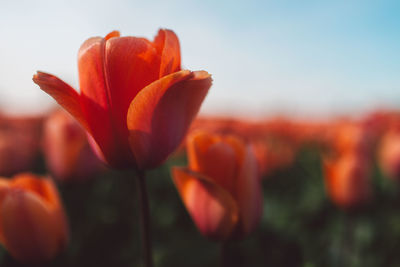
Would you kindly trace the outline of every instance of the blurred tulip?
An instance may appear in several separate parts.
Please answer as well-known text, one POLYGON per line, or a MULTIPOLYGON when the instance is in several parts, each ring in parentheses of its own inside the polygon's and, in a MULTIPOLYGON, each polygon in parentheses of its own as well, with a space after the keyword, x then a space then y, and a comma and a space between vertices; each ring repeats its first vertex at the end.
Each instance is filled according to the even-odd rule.
POLYGON ((345 122, 340 122, 336 125, 334 125, 333 146, 336 152, 342 155, 349 153, 356 153, 366 155, 371 153, 374 142, 373 137, 371 133, 371 129, 365 127, 361 124, 354 122, 343 121, 345 122))
POLYGON ((0 175, 7 176, 13 175, 20 172, 32 170, 34 167, 40 154, 40 143, 42 123, 42 118, 38 117, 17 117, 1 116, 0 114, 0 175))
POLYGON ((400 182, 400 130, 391 130, 384 134, 381 140, 378 152, 378 159, 380 167, 382 171, 387 177, 400 182))
POLYGON ((0 241, 11 255, 18 261, 24 263, 39 263, 48 261, 52 259, 67 246, 68 238, 68 227, 62 204, 59 197, 57 189, 52 180, 47 178, 40 178, 28 173, 16 175, 13 179, 0 178, 0 241))
POLYGON ((352 209, 357 208, 367 203, 371 198, 372 189, 370 180, 373 146, 374 142, 369 130, 361 124, 355 123, 346 123, 337 125, 332 146, 332 154, 324 156, 324 163, 325 179, 327 191, 333 202, 340 207, 347 209, 352 209))
POLYGON ((43 141, 46 164, 48 168, 54 177, 62 181, 81 181, 93 177, 95 173, 101 169, 101 165, 96 156, 90 148, 85 131, 80 126, 70 115, 63 111, 59 110, 51 114, 45 122, 44 126, 43 141))
POLYGON ((282 117, 270 118, 262 120, 256 120, 251 118, 245 119, 241 119, 217 117, 200 117, 195 120, 191 128, 191 132, 200 130, 220 134, 232 134, 241 136, 247 142, 252 144, 256 155, 262 177, 266 177, 278 170, 286 168, 291 165, 294 161, 300 148, 306 145, 311 145, 321 149, 326 147, 330 140, 331 135, 327 129, 329 125, 327 122, 295 120, 282 117))
POLYGON ((220 241, 232 239, 242 238, 251 232, 257 225, 260 219, 262 211, 262 191, 255 157, 251 146, 247 146, 237 138, 233 136, 210 135, 204 132, 198 132, 188 136, 187 145, 189 168, 174 167, 172 171, 173 180, 189 213, 202 234, 211 239, 220 241))
POLYGON ((75 117, 93 138, 92 144, 101 158, 114 168, 136 168, 143 170, 155 167, 164 161, 169 154, 175 150, 182 140, 191 122, 197 113, 211 85, 211 77, 206 71, 197 71, 181 70, 180 48, 178 39, 173 31, 161 29, 153 42, 147 40, 143 38, 129 37, 119 37, 119 31, 112 32, 104 38, 96 37, 88 39, 81 47, 78 56, 78 63, 80 83, 80 95, 73 88, 53 75, 39 72, 34 76, 33 81, 52 97, 71 114, 75 117))
POLYGON ((281 142, 277 140, 270 140, 274 142, 267 142, 265 139, 264 141, 252 142, 253 147, 260 171, 260 175, 264 177, 280 169, 284 169, 291 165, 294 161, 297 153, 297 149, 287 142, 281 142))
POLYGON ((333 161, 325 161, 324 165, 326 186, 330 197, 335 204, 346 209, 352 209, 363 205, 369 201, 371 197, 370 168, 370 162, 367 158, 360 157, 354 154, 350 154, 341 157, 333 161))

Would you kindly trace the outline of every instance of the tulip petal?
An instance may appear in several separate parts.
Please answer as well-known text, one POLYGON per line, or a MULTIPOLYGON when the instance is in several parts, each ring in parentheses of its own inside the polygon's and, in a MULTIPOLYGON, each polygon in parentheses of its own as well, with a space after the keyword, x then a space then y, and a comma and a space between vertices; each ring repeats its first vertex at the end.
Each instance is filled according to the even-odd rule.
POLYGON ((161 60, 159 78, 167 75, 181 70, 181 62, 180 47, 179 40, 173 31, 165 29, 160 29, 158 33, 153 42, 158 52, 161 56, 161 60))
POLYGON ((233 232, 238 221, 238 208, 236 203, 232 197, 228 192, 211 180, 197 173, 191 171, 185 168, 173 168, 172 171, 173 180, 182 199, 182 200, 195 223, 201 233, 212 240, 224 240, 230 237, 231 233, 233 232))
POLYGON ((139 169, 151 168, 156 166, 166 159, 169 154, 173 152, 182 140, 199 109, 211 85, 211 76, 205 71, 192 72, 184 70, 166 76, 156 81, 145 88, 135 97, 130 106, 128 112, 127 123, 129 131, 129 138, 130 144, 138 165, 139 169))
POLYGON ((207 160, 202 161, 202 164, 200 172, 210 178, 226 190, 232 194, 234 193, 234 181, 236 177, 237 173, 237 168, 235 151, 227 144, 223 142, 219 142, 210 146, 206 154, 205 155, 207 160))
POLYGON ((92 38, 86 41, 82 46, 79 53, 79 73, 82 98, 89 123, 94 133, 93 137, 107 162, 112 166, 118 168, 135 167, 135 162, 128 141, 128 131, 126 123, 127 110, 132 100, 140 90, 158 78, 159 61, 156 50, 150 42, 144 39, 132 37, 112 38, 117 37, 119 33, 113 31, 105 39, 99 38, 92 38))
POLYGON ((237 201, 239 207, 240 219, 240 229, 236 233, 239 238, 249 234, 258 224, 261 218, 263 201, 262 196, 261 180, 259 174, 257 163, 254 152, 251 146, 247 146, 244 152, 243 159, 236 183, 236 191, 235 198, 237 201))
POLYGON ((1 206, 1 211, 2 215, 1 222, 1 227, 4 231, 5 245, 7 249, 13 257, 24 263, 33 262, 39 262, 52 259, 61 247, 65 245, 64 241, 60 239, 58 234, 59 228, 58 224, 59 220, 48 208, 46 204, 35 194, 18 189, 12 189, 5 198, 1 206))
POLYGON ((70 86, 55 76, 42 72, 37 72, 37 74, 33 76, 33 81, 44 91, 51 96, 65 109, 88 131, 91 132, 89 128, 86 120, 81 108, 80 98, 78 93, 70 86))
POLYGON ((158 79, 158 65, 159 59, 156 50, 148 40, 142 38, 128 37, 123 37, 119 38, 113 38, 107 41, 105 53, 106 57, 107 83, 112 89, 109 95, 110 99, 110 103, 113 113, 116 126, 122 136, 127 140, 128 132, 126 122, 128 108, 131 102, 140 90, 158 79))
MULTIPOLYGON (((105 47, 106 41, 102 38, 98 37, 89 39, 81 46, 78 57, 78 62, 80 82, 82 107, 90 127, 92 131, 92 135, 98 146, 101 150, 107 163, 114 167, 125 167, 135 165, 131 151, 130 153, 128 142, 126 137, 121 136, 120 131, 123 126, 127 132, 125 125, 118 124, 117 115, 112 113, 110 96, 111 92, 105 73, 105 47)), ((112 38, 108 41, 114 40, 120 38, 112 38)))
POLYGON ((206 132, 202 131, 198 131, 190 134, 187 138, 187 150, 189 165, 190 169, 197 172, 201 173, 204 168, 205 162, 207 161, 207 157, 206 157, 209 147, 220 139, 216 135, 212 135, 206 132))
POLYGON ((199 131, 188 136, 187 146, 189 165, 190 169, 203 174, 212 179, 227 190, 236 197, 236 187, 235 187, 237 175, 242 168, 242 166, 246 152, 246 146, 239 138, 229 135, 223 136, 210 134, 210 133, 199 131))
POLYGON ((118 31, 113 31, 111 32, 104 37, 105 41, 106 40, 116 37, 120 37, 120 32, 118 31))
POLYGON ((242 165, 245 161, 246 154, 247 152, 245 143, 239 138, 233 135, 228 135, 223 137, 223 142, 230 145, 235 152, 236 158, 236 162, 237 168, 239 171, 242 167, 242 165))
POLYGON ((12 188, 20 188, 24 190, 32 192, 36 194, 42 198, 47 204, 51 209, 59 208, 60 202, 57 191, 56 192, 56 187, 54 183, 51 179, 46 179, 44 178, 40 179, 36 176, 32 174, 28 173, 24 173, 15 176, 11 181, 12 188))

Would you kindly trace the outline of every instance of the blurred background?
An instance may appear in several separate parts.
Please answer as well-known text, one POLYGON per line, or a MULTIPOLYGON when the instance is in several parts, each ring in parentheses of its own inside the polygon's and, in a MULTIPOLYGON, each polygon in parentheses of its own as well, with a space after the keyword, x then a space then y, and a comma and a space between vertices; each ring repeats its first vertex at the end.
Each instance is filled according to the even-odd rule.
MULTIPOLYGON (((77 52, 83 41, 92 36, 104 36, 112 30, 119 30, 122 35, 141 36, 152 39, 160 27, 173 29, 180 39, 183 67, 192 70, 205 69, 213 75, 214 83, 192 128, 240 136, 253 147, 258 160, 264 195, 264 211, 260 226, 245 240, 228 244, 231 266, 400 266, 399 246, 400 234, 400 112, 400 67, 399 2, 395 1, 245 1, 94 1, 0 1, 0 120, 0 177, 27 171, 54 177, 58 184, 70 221, 71 241, 68 249, 48 266, 140 266, 140 248, 136 186, 132 172, 120 173, 108 169, 98 162, 88 146, 85 133, 69 116, 56 109, 56 103, 32 82, 32 76, 38 69, 54 74, 78 89, 77 52)), ((153 237, 156 266, 218 266, 219 247, 199 234, 181 202, 170 177, 170 166, 187 165, 184 144, 162 167, 151 172, 148 178, 153 224, 153 237)), ((20 266, 2 249, 0 255, 0 266, 20 266)))

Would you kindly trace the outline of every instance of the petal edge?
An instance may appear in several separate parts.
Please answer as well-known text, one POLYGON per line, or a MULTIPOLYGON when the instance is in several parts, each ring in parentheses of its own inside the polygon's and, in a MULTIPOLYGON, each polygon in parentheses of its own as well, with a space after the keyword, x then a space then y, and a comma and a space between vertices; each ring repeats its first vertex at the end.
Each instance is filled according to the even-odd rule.
POLYGON ((224 240, 228 239, 236 227, 238 220, 238 207, 235 201, 229 193, 211 180, 206 178, 195 172, 193 172, 186 168, 176 167, 172 169, 172 177, 178 191, 188 211, 195 223, 201 233, 212 240, 224 240))
POLYGON ((90 132, 86 119, 83 114, 81 107, 80 98, 79 94, 69 85, 57 77, 53 75, 46 73, 38 71, 33 77, 33 81, 45 92, 51 96, 77 120, 86 130, 90 132))
POLYGON ((167 158, 168 155, 174 151, 181 142, 191 123, 198 111, 211 85, 212 80, 209 74, 204 71, 192 72, 187 70, 183 70, 166 76, 154 82, 141 90, 131 103, 128 111, 127 120, 127 124, 129 131, 129 139, 131 147, 138 165, 139 169, 145 169, 154 168, 167 158))

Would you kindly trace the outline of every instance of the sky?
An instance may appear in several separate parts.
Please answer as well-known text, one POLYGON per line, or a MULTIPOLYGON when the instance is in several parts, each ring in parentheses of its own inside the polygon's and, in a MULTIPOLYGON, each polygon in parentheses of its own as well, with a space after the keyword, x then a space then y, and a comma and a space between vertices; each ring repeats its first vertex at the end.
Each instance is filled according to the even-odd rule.
POLYGON ((122 35, 140 36, 153 39, 159 28, 173 29, 180 39, 183 67, 192 70, 206 70, 213 75, 214 83, 202 107, 202 112, 208 114, 259 116, 275 114, 302 114, 306 116, 322 116, 334 114, 362 113, 378 108, 400 108, 400 1, 310 1, 269 1, 214 1, 151 0, 147 1, 109 0, 22 1, 0 0, 0 110, 10 113, 25 114, 43 112, 54 106, 55 102, 32 82, 32 75, 38 70, 54 74, 78 89, 77 52, 83 41, 92 36, 104 36, 112 30, 119 30, 122 35))

